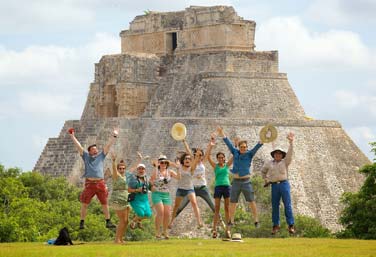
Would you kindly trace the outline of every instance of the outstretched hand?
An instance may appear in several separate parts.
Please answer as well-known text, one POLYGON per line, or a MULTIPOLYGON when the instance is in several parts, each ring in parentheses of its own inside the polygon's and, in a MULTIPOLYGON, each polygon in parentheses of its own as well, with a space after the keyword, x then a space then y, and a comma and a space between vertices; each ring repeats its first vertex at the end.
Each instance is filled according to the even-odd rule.
POLYGON ((113 132, 113 136, 116 137, 118 136, 119 132, 119 128, 114 128, 112 134, 113 132))
POLYGON ((293 132, 289 132, 287 136, 287 138, 291 144, 294 140, 294 138, 295 136, 293 132))
POLYGON ((215 145, 216 137, 217 135, 214 131, 212 134, 211 132, 210 139, 210 143, 213 147, 215 145))
POLYGON ((224 137, 225 137, 224 131, 223 131, 222 127, 218 126, 216 131, 219 136, 224 137))
POLYGON ((142 154, 139 152, 137 152, 137 155, 140 160, 144 159, 143 158, 142 154))

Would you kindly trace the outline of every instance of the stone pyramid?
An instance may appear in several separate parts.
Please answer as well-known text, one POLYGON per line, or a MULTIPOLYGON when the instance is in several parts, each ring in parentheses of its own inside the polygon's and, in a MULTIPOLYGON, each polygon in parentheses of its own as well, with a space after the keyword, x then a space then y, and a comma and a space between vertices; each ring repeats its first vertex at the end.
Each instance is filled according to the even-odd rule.
MULTIPOLYGON (((280 135, 274 144, 265 144, 255 157, 252 165, 254 174, 259 174, 263 163, 270 158, 270 152, 276 146, 288 149, 285 137, 290 130, 296 134, 294 159, 289 169, 289 177, 292 188, 293 207, 295 212, 317 218, 327 227, 335 231, 340 228, 337 222, 341 207, 339 198, 344 191, 356 191, 363 182, 363 177, 357 173, 358 168, 370 161, 352 141, 337 121, 314 120, 308 119, 289 83, 286 74, 279 72, 277 51, 254 51, 255 22, 239 17, 232 7, 224 6, 202 7, 192 6, 180 12, 152 12, 136 17, 130 24, 129 29, 121 32, 121 54, 103 56, 95 66, 95 78, 91 86, 81 120, 67 120, 58 137, 49 139, 34 169, 47 174, 67 176, 72 182, 78 182, 83 170, 82 161, 66 132, 68 128, 73 127, 80 142, 86 146, 96 142, 99 146, 104 146, 114 126, 122 129, 113 150, 129 164, 135 159, 136 150, 156 158, 161 152, 174 159, 178 150, 183 150, 182 143, 172 140, 170 129, 174 123, 181 122, 187 125, 187 140, 191 147, 206 147, 210 134, 218 125, 222 126, 230 138, 237 136, 248 140, 251 148, 259 139, 259 132, 263 126, 270 123, 276 126, 280 135)), ((228 151, 220 139, 212 155, 219 150, 228 151)), ((213 181, 212 170, 208 166, 207 173, 209 184, 213 181)), ((187 216, 186 231, 195 222, 187 216)), ((106 167, 110 167, 110 158, 107 158, 106 167)))

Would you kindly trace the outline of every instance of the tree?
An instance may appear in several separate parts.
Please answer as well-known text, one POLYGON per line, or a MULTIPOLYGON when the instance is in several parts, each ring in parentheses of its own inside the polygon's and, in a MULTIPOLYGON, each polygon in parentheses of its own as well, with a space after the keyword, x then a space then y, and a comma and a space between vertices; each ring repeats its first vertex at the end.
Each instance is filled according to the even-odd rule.
MULTIPOLYGON (((376 162, 364 166, 358 171, 366 176, 364 183, 358 193, 344 193, 341 200, 345 207, 340 218, 340 222, 346 229, 338 234, 341 237, 353 237, 361 239, 376 239, 376 162)), ((371 143, 372 151, 376 154, 376 142, 371 143)))

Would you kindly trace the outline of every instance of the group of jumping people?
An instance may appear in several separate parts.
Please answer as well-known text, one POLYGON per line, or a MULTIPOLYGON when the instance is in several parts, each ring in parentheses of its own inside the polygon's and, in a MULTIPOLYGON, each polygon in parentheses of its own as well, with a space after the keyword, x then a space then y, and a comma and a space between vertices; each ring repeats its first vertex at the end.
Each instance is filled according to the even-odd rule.
MULTIPOLYGON (((111 147, 118 137, 119 129, 114 129, 110 138, 102 151, 98 151, 97 145, 90 145, 86 152, 75 136, 74 130, 70 128, 69 133, 84 162, 85 170, 83 177, 85 181, 84 189, 80 196, 81 206, 81 214, 80 229, 84 229, 87 208, 92 198, 96 195, 102 206, 107 228, 116 228, 115 243, 124 243, 124 235, 128 226, 133 230, 137 227, 142 229, 142 220, 151 217, 154 209, 155 217, 155 238, 160 239, 169 239, 168 230, 172 228, 175 219, 190 202, 197 221, 197 227, 202 228, 203 224, 197 202, 197 197, 202 197, 214 213, 212 235, 213 239, 218 237, 217 226, 221 225, 224 229, 224 239, 231 239, 230 229, 234 224, 235 213, 240 194, 243 194, 250 208, 256 229, 260 226, 255 200, 254 192, 250 179, 252 158, 264 143, 258 142, 252 149, 248 149, 247 141, 237 139, 232 142, 225 134, 222 128, 218 127, 210 136, 210 140, 205 151, 200 148, 190 148, 185 139, 182 140, 185 149, 175 161, 171 161, 163 154, 151 162, 153 167, 150 178, 147 174, 143 156, 139 152, 137 159, 132 166, 128 167, 122 159, 118 160, 117 155, 111 151, 112 167, 112 193, 108 200, 108 191, 104 178, 104 161, 111 147), (216 144, 217 137, 222 137, 232 156, 227 160, 224 152, 216 152, 216 162, 211 157, 213 148, 216 144), (209 163, 214 172, 215 177, 214 204, 207 185, 205 162, 209 163), (170 194, 172 178, 178 181, 174 205, 170 194), (118 217, 120 223, 116 226, 110 222, 109 206, 113 209, 118 217), (220 214, 220 205, 222 197, 224 201, 224 221, 220 214), (134 218, 129 222, 130 206, 135 213, 134 218), (150 190, 151 191, 152 208, 147 195, 150 190), (232 181, 229 180, 232 173, 232 181)), ((279 148, 271 152, 272 160, 265 163, 262 169, 262 174, 266 186, 271 184, 272 196, 272 234, 276 234, 280 229, 279 208, 281 197, 284 204, 289 233, 295 234, 294 219, 291 206, 290 187, 288 180, 288 167, 292 159, 294 134, 290 132, 287 136, 290 145, 287 153, 279 148)))

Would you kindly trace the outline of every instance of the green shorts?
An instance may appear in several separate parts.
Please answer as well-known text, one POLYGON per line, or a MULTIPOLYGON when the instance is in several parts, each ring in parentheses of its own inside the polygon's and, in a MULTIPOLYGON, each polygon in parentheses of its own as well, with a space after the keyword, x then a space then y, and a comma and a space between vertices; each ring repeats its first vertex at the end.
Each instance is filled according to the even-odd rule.
POLYGON ((158 192, 152 192, 152 201, 153 205, 160 203, 162 203, 164 205, 171 205, 172 203, 170 195, 170 193, 166 192, 160 192, 156 191, 158 192))

